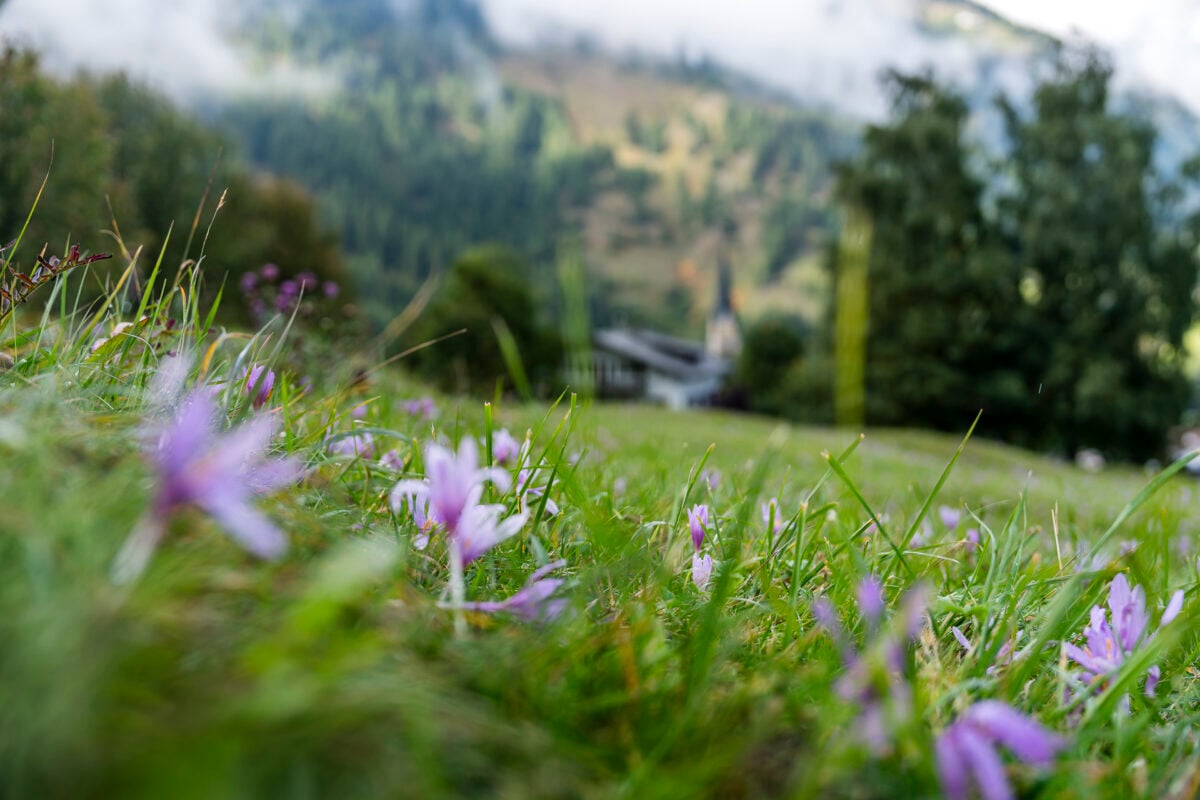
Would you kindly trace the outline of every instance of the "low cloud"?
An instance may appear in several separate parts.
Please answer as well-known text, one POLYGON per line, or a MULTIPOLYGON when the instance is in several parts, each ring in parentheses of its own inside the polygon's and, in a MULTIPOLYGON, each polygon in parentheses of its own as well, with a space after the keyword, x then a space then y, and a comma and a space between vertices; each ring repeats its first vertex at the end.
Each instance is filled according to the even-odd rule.
POLYGON ((978 51, 960 37, 933 38, 915 28, 913 5, 903 0, 713 0, 484 0, 484 6, 501 39, 521 44, 582 30, 610 49, 629 49, 669 57, 682 52, 692 55, 709 55, 770 85, 784 89, 803 99, 869 117, 878 117, 887 109, 878 81, 881 70, 890 67, 913 70, 931 66, 948 78, 970 84, 983 80, 1008 80, 1016 76, 1001 67, 982 77, 978 72, 978 51))
POLYGON ((105 0, 10 0, 0 8, 0 35, 40 50, 46 67, 63 74, 82 69, 97 71, 124 71, 173 96, 191 100, 213 94, 266 91, 308 92, 328 87, 333 81, 287 63, 253 64, 234 43, 235 24, 242 17, 238 0, 105 0))

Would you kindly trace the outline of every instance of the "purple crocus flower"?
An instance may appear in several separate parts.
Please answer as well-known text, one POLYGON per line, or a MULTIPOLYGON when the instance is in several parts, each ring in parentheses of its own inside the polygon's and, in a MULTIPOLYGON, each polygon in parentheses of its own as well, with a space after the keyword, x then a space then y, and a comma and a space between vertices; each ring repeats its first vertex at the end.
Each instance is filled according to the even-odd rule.
POLYGON ((700 476, 700 480, 706 485, 710 492, 716 491, 722 481, 722 474, 720 470, 713 468, 703 470, 700 476))
POLYGON ((252 272, 248 272, 243 274, 239 282, 239 286, 243 294, 248 295, 254 292, 258 284, 258 275, 252 272))
POLYGON ((404 459, 397 450, 391 449, 382 455, 379 462, 381 466, 396 472, 402 471, 404 467, 404 459))
MULTIPOLYGON (((1148 630, 1149 619, 1146 610, 1145 596, 1141 587, 1131 588, 1124 574, 1117 574, 1110 584, 1108 611, 1100 606, 1093 606, 1088 625, 1083 632, 1085 642, 1083 648, 1069 643, 1064 644, 1064 654, 1082 668, 1082 677, 1089 686, 1102 683, 1121 666, 1127 657, 1152 638, 1153 632, 1148 630)), ((1174 593, 1160 619, 1160 627, 1172 621, 1181 612, 1184 596, 1182 590, 1174 593)), ((1156 664, 1149 671, 1145 686, 1145 693, 1152 697, 1161 674, 1156 664)))
POLYGON ((498 464, 508 466, 521 454, 521 446, 506 428, 493 433, 492 454, 494 461, 498 464))
POLYGON ((280 269, 275 263, 267 263, 262 266, 259 271, 260 276, 265 280, 271 282, 277 280, 280 274, 280 269))
POLYGON ((371 433, 362 433, 344 436, 329 442, 327 449, 329 455, 368 458, 372 458, 374 453, 374 442, 371 433))
POLYGON ((701 555, 698 551, 693 555, 692 568, 692 579, 698 590, 702 592, 706 591, 711 578, 713 567, 713 561, 711 555, 707 554, 701 555))
MULTIPOLYGON (((225 434, 217 433, 218 408, 202 386, 185 395, 165 423, 151 424, 142 429, 151 443, 150 460, 156 471, 155 500, 124 544, 113 566, 113 579, 124 584, 140 576, 164 534, 171 515, 188 506, 199 508, 219 523, 231 537, 251 553, 266 560, 280 558, 288 547, 285 535, 250 503, 253 497, 267 494, 298 481, 304 472, 301 463, 292 459, 268 459, 267 451, 276 429, 275 420, 267 415, 258 416, 225 434)), ((148 391, 149 405, 165 412, 178 395, 187 374, 187 362, 174 357, 161 370, 148 391)))
MULTIPOLYGON (((551 480, 549 476, 552 470, 549 464, 544 461, 539 465, 533 466, 529 462, 531 442, 527 439, 516 460, 518 464, 526 464, 518 473, 516 483, 522 510, 528 512, 529 506, 540 502, 549 489, 558 481, 551 480)), ((559 512, 559 507, 552 498, 545 496, 544 513, 548 516, 556 516, 559 512)))
POLYGON ((511 480, 508 473, 498 468, 480 468, 478 458, 478 449, 473 439, 464 436, 456 453, 435 443, 429 443, 425 450, 426 480, 401 480, 392 491, 392 496, 408 494, 429 498, 429 514, 443 524, 464 566, 500 542, 516 534, 528 517, 523 513, 501 520, 505 507, 498 505, 480 505, 484 482, 490 481, 502 492, 508 490, 511 480))
POLYGON ((424 420, 429 420, 436 416, 436 407, 434 401, 431 397, 426 396, 421 398, 409 400, 404 403, 404 408, 407 413, 413 416, 421 416, 424 420))
POLYGON ((495 602, 471 602, 462 604, 463 609, 492 613, 511 613, 529 622, 548 622, 558 617, 564 609, 567 601, 556 595, 564 579, 546 577, 550 573, 566 567, 566 560, 559 560, 540 568, 531 574, 522 589, 503 601, 495 602))
POLYGON ((961 515, 959 510, 949 506, 943 505, 938 508, 938 514, 941 522, 948 530, 953 531, 959 524, 961 515))
POLYGON ((333 281, 325 281, 322 286, 322 292, 326 298, 331 299, 338 297, 340 290, 339 285, 333 281))
MULTIPOLYGON (((997 674, 1001 668, 1008 666, 1013 660, 1015 656, 1022 655, 1017 653, 1015 648, 1023 634, 1020 630, 1008 638, 996 653, 993 663, 986 670, 986 674, 991 675, 997 674)), ((975 647, 958 626, 952 626, 951 631, 956 640, 969 654, 975 651, 975 647)))
POLYGON ((696 504, 687 510, 687 514, 693 547, 695 551, 699 552, 702 546, 705 535, 705 530, 709 521, 709 507, 705 504, 696 504))
POLYGON ((319 285, 319 279, 314 273, 306 271, 301 273, 296 276, 296 281, 300 289, 306 292, 311 292, 317 289, 319 285))
POLYGON ((980 533, 978 529, 974 528, 968 528, 965 533, 965 546, 968 553, 973 555, 977 550, 980 543, 980 533))
MULTIPOLYGON (((522 512, 502 519, 507 509, 502 505, 496 504, 481 505, 475 502, 468 506, 460 518, 454 533, 460 547, 462 562, 464 566, 486 553, 498 544, 517 534, 527 521, 528 513, 522 512)), ((436 513, 436 509, 431 506, 431 510, 436 513)))
POLYGON ((687 510, 691 538, 694 550, 692 565, 692 579, 697 588, 702 592, 706 590, 711 578, 713 563, 711 555, 707 554, 701 555, 701 551, 709 518, 709 507, 705 504, 696 504, 687 510))
POLYGON ((770 498, 769 500, 760 504, 760 509, 761 515, 764 525, 771 525, 773 520, 773 528, 772 533, 779 533, 784 526, 784 522, 780 514, 778 506, 778 502, 776 498, 770 498))
POLYGON ((831 603, 825 598, 818 598, 811 607, 815 620, 829 633, 840 649, 845 669, 836 686, 837 693, 844 700, 859 704, 860 716, 856 729, 863 742, 877 752, 883 751, 889 743, 889 723, 911 714, 912 698, 911 686, 903 675, 905 646, 918 636, 925 619, 926 593, 924 587, 916 587, 908 592, 903 600, 896 623, 886 630, 881 627, 883 610, 877 606, 879 596, 872 597, 879 587, 878 581, 872 577, 863 581, 859 588, 860 615, 870 623, 871 633, 863 653, 857 650, 844 629, 831 603), (871 617, 879 615, 873 623, 871 617))
POLYGON ((1037 722, 999 701, 985 700, 970 707, 938 737, 935 747, 937 766, 942 789, 949 800, 967 800, 972 782, 985 800, 1009 800, 1014 796, 997 749, 998 745, 1005 747, 1022 762, 1047 768, 1067 743, 1063 738, 1049 731, 1037 722))
POLYGON ((268 402, 274 387, 276 378, 275 373, 263 365, 253 365, 245 374, 245 391, 250 397, 254 409, 259 409, 268 402))
POLYGON ((413 540, 414 547, 419 550, 424 550, 427 546, 431 534, 441 527, 441 523, 431 509, 428 491, 422 492, 398 492, 394 489, 388 498, 394 513, 398 515, 407 510, 418 530, 413 540))

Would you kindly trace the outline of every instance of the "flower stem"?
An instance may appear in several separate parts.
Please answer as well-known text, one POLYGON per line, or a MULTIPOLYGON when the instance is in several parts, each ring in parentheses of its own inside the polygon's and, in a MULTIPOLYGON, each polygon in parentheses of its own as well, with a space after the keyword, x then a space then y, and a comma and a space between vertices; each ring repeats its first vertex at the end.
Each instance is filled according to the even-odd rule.
POLYGON ((450 565, 450 587, 451 600, 454 610, 454 628, 456 637, 463 638, 466 634, 466 626, 464 610, 463 606, 465 602, 465 582, 462 561, 461 548, 455 536, 447 536, 450 565))

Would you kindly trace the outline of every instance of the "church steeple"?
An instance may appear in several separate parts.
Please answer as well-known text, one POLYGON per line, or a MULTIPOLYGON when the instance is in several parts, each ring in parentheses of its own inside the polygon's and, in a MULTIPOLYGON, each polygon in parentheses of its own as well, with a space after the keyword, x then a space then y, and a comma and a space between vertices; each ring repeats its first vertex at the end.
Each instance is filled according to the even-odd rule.
POLYGON ((706 329, 706 351, 712 356, 720 358, 735 359, 740 355, 742 344, 739 327, 733 310, 732 293, 732 271, 728 251, 727 240, 723 234, 717 253, 717 267, 716 296, 713 311, 709 318, 706 329))

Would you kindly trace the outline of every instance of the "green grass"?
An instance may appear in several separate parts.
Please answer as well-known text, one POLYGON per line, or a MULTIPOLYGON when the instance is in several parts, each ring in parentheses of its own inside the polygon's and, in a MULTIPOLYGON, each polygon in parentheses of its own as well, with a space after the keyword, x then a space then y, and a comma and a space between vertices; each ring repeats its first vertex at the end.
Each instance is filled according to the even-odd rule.
MULTIPOLYGON (((16 352, 16 367, 0 374, 0 795, 18 797, 937 797, 933 738, 974 700, 1003 699, 1069 739, 1051 770, 1006 763, 1013 786, 1028 796, 1188 796, 1198 779, 1195 606, 1134 655, 1103 691, 1068 700, 1063 691, 1072 669, 1057 643, 1076 639, 1111 575, 1123 570, 1147 591, 1154 621, 1171 590, 1195 588, 1191 481, 1177 476, 1149 496, 1139 495, 1152 476, 1125 466, 1094 475, 1011 448, 971 439, 936 497, 931 496, 962 438, 907 431, 852 431, 798 428, 755 417, 598 404, 498 405, 494 425, 532 433, 533 451, 554 469, 557 517, 535 506, 523 531, 467 568, 466 591, 471 601, 507 598, 538 565, 565 558, 567 612, 547 625, 470 612, 461 636, 443 602, 448 574, 443 537, 417 551, 412 521, 392 516, 385 498, 400 474, 379 466, 377 455, 393 447, 415 477, 425 441, 482 435, 488 417, 479 401, 443 399, 432 423, 405 413, 401 401, 423 391, 400 372, 383 370, 353 383, 355 360, 300 344, 283 320, 254 336, 204 329, 209 312, 175 291, 146 305, 150 328, 170 314, 182 320, 166 347, 211 358, 191 379, 227 383, 222 399, 232 425, 252 414, 234 381, 245 364, 268 361, 281 375, 270 409, 285 431, 276 448, 306 462, 305 481, 259 504, 288 534, 292 549, 279 563, 255 561, 198 510, 180 512, 144 576, 127 588, 109 582, 112 559, 154 496, 154 475, 142 452, 143 391, 161 356, 130 335, 92 353, 89 317, 12 323, 0 345, 16 352), (912 686, 911 708, 890 704, 886 746, 872 750, 860 739, 860 706, 835 691, 844 669, 837 647, 811 616, 816 597, 829 598, 866 654, 873 687, 912 686), (894 672, 856 612, 855 586, 868 572, 882 578, 891 615, 914 586, 927 587, 930 615, 894 672), (714 518, 705 546, 718 563, 707 592, 693 586, 685 507, 709 502, 714 518), (329 456, 325 442, 357 426, 375 435, 376 460, 329 456), (1004 639, 1019 629, 1034 646, 1008 666, 988 672, 1004 639), (1075 554, 1095 543, 1135 498, 1137 506, 1080 573, 1075 554), (768 535, 758 505, 773 495, 788 526, 768 535), (964 509, 965 520, 951 533, 936 518, 939 503, 964 509), (1154 662, 1164 671, 1156 698, 1142 696, 1142 674, 1154 662), (929 544, 911 547, 907 536, 928 504, 929 544), (701 464, 724 475, 712 492, 698 476, 701 464), (962 541, 968 526, 984 532, 978 554, 962 541), (869 531, 864 502, 880 515, 883 531, 869 531), (967 654, 950 633, 957 625, 975 646, 967 654), (349 412, 365 401, 368 415, 356 424, 349 412)), ((514 507, 511 493, 491 499, 514 507)))

